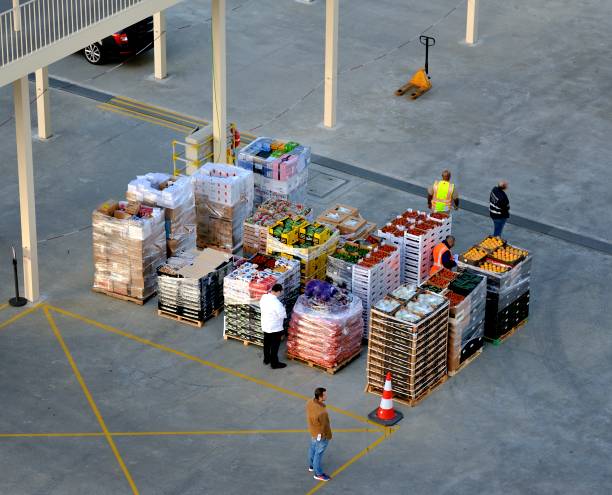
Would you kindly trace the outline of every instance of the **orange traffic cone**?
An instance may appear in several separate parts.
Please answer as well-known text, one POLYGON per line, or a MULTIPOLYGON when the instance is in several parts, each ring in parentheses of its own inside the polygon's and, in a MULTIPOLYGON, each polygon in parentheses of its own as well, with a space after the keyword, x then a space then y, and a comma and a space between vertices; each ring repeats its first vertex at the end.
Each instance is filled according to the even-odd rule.
POLYGON ((402 413, 393 409, 393 396, 391 380, 391 372, 387 372, 386 378, 380 405, 377 409, 371 412, 368 416, 371 420, 386 426, 391 426, 399 422, 403 417, 402 413))

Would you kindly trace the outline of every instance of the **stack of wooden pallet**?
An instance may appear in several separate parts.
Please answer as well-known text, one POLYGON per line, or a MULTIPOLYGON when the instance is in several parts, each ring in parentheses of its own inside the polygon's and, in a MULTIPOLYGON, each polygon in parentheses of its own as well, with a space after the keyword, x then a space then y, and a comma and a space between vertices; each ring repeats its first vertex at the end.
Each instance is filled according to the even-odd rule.
POLYGON ((387 372, 392 372, 394 396, 399 402, 414 406, 447 379, 447 348, 449 305, 448 300, 434 293, 409 286, 401 286, 383 300, 379 301, 371 311, 367 371, 367 391, 378 394, 382 393, 387 372))

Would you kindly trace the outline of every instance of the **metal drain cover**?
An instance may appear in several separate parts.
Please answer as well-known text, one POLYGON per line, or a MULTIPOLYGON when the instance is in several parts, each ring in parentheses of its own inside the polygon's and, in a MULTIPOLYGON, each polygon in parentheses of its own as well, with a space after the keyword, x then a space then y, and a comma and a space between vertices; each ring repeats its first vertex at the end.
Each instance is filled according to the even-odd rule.
POLYGON ((349 181, 324 173, 320 173, 309 179, 308 184, 307 191, 309 195, 321 198, 325 197, 348 182, 349 181))

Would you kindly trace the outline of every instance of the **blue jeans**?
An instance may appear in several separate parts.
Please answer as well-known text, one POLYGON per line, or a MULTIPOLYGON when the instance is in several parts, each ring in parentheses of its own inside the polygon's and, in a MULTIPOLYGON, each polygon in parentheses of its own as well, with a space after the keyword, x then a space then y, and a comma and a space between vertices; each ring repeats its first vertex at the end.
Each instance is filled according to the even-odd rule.
POLYGON ((314 438, 311 441, 309 453, 309 466, 313 467, 316 475, 320 475, 324 474, 322 467, 322 463, 323 455, 327 447, 329 442, 326 438, 319 441, 314 438))
POLYGON ((506 218, 503 218, 499 219, 492 219, 492 220, 494 224, 494 231, 493 236, 496 237, 502 236, 501 235, 504 227, 507 220, 506 218))

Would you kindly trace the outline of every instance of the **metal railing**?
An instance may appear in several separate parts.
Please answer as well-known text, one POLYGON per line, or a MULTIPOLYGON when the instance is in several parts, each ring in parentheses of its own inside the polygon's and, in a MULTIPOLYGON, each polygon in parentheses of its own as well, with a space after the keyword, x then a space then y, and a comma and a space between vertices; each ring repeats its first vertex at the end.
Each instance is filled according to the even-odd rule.
POLYGON ((40 49, 80 31, 146 0, 31 0, 15 8, 8 10, 0 14, 0 68, 35 52, 40 49))

